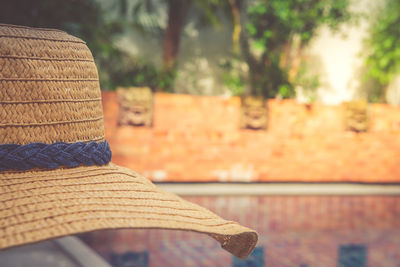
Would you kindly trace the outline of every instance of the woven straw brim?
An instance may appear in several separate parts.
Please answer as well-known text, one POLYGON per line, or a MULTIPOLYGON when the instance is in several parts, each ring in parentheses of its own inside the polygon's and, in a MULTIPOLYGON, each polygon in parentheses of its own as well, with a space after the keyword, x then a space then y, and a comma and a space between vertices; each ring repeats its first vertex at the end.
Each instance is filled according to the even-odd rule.
POLYGON ((213 213, 195 204, 188 202, 173 194, 162 191, 145 178, 130 170, 113 164, 103 166, 83 167, 42 171, 16 172, 4 172, 0 174, 0 249, 39 241, 62 236, 102 229, 119 228, 155 228, 189 230, 208 234, 221 243, 222 247, 238 257, 243 258, 248 256, 255 246, 257 241, 257 234, 252 230, 233 222, 224 220, 213 213))

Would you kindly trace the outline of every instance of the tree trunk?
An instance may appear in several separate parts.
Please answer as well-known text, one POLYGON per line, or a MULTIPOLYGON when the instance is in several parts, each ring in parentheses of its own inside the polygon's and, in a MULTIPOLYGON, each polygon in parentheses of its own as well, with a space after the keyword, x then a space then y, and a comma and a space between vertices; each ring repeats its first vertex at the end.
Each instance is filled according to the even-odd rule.
POLYGON ((301 43, 297 49, 296 54, 291 64, 289 72, 289 81, 292 82, 293 82, 299 70, 301 64, 302 58, 303 46, 301 43))
POLYGON ((189 1, 185 0, 168 0, 168 23, 167 28, 165 32, 163 44, 163 63, 164 71, 169 72, 175 68, 179 51, 180 40, 181 38, 181 33, 184 26, 185 20, 188 10, 189 5, 189 1))
POLYGON ((290 57, 291 43, 289 39, 288 42, 287 40, 283 46, 280 59, 280 67, 283 69, 287 69, 290 61, 290 57))
POLYGON ((258 95, 257 88, 257 78, 258 80, 257 72, 259 69, 257 61, 251 53, 250 49, 249 38, 245 31, 242 31, 240 37, 240 50, 241 54, 247 63, 249 68, 248 75, 249 82, 250 88, 249 86, 250 91, 249 92, 245 92, 245 94, 247 93, 254 96, 258 95))
POLYGON ((232 33, 233 49, 234 52, 237 56, 240 52, 240 45, 239 41, 240 41, 241 28, 240 11, 238 6, 236 2, 236 0, 229 0, 229 3, 231 7, 231 10, 233 18, 233 31, 232 33))
POLYGON ((389 85, 386 85, 382 87, 382 89, 380 97, 380 103, 388 104, 387 103, 387 93, 389 85))

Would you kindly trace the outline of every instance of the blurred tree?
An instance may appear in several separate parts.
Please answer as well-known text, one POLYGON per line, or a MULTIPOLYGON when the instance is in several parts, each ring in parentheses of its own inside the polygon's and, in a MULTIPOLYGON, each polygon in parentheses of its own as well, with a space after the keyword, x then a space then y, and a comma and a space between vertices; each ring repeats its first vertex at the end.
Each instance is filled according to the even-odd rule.
POLYGON ((176 59, 178 54, 182 30, 184 26, 189 6, 189 1, 185 0, 168 0, 168 20, 167 27, 164 34, 163 51, 163 62, 165 70, 168 71, 173 70, 176 64, 176 59))
POLYGON ((113 89, 117 86, 146 86, 157 87, 159 83, 159 74, 155 67, 142 60, 133 58, 115 46, 113 40, 123 30, 123 21, 117 19, 106 22, 104 12, 98 2, 94 0, 13 0, 2 6, 0 10, 0 22, 5 23, 30 26, 34 27, 57 28, 65 31, 84 40, 92 52, 94 56, 99 72, 101 88, 113 89))
MULTIPOLYGON (((163 64, 161 76, 165 83, 161 88, 168 91, 172 91, 173 82, 177 74, 176 70, 178 62, 180 44, 185 25, 191 20, 196 20, 195 25, 199 27, 212 26, 217 28, 221 26, 220 18, 217 11, 221 10, 228 11, 222 7, 230 6, 225 0, 169 0, 158 4, 167 9, 167 23, 165 28, 160 27, 158 11, 154 6, 157 1, 153 0, 137 0, 133 6, 133 26, 143 34, 152 34, 156 36, 162 36, 163 58, 163 64), (188 17, 189 12, 195 13, 196 17, 188 17)), ((121 7, 125 5, 126 0, 121 0, 121 7)))
POLYGON ((5 23, 23 25, 35 27, 44 27, 62 29, 86 41, 88 46, 95 55, 105 50, 110 50, 114 49, 111 38, 122 30, 118 22, 106 23, 103 18, 103 12, 100 6, 96 1, 92 0, 13 0, 2 6, 0 10, 0 18, 1 22, 5 23))
POLYGON ((366 79, 374 85, 368 89, 367 93, 369 102, 386 102, 386 92, 389 84, 395 76, 400 74, 400 1, 396 0, 385 0, 383 6, 378 12, 372 23, 370 30, 370 35, 366 42, 370 49, 370 53, 366 60, 367 70, 366 75, 366 79))
POLYGON ((325 25, 336 31, 341 23, 349 21, 351 14, 348 8, 349 0, 256 0, 258 1, 249 1, 246 10, 246 15, 242 20, 241 45, 241 54, 249 66, 250 91, 251 95, 262 95, 269 98, 279 95, 284 98, 294 97, 295 93, 293 83, 297 75, 300 65, 302 52, 307 43, 314 37, 318 27, 325 25))

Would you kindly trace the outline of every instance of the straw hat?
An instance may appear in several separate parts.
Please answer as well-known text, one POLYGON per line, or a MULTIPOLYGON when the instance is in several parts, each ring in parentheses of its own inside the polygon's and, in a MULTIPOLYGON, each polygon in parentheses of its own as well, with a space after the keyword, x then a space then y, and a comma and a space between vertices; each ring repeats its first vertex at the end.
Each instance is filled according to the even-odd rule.
POLYGON ((105 139, 101 98, 97 69, 90 51, 83 41, 62 31, 50 29, 40 29, 0 24, 0 249, 26 244, 56 237, 101 229, 120 228, 157 228, 187 230, 205 233, 216 239, 224 249, 241 258, 247 257, 256 245, 257 235, 255 231, 219 217, 206 209, 159 189, 147 179, 128 169, 110 163, 111 152, 105 139))

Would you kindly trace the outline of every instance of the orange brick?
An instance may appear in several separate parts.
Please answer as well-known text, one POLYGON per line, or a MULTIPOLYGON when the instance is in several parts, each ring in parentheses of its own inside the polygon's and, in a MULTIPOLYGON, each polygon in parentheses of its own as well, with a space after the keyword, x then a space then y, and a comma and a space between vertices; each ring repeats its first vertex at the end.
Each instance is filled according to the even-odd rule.
POLYGON ((366 133, 353 133, 344 131, 342 107, 314 104, 309 108, 292 100, 272 100, 268 101, 269 111, 269 129, 264 131, 239 130, 240 98, 234 97, 228 99, 214 96, 196 96, 160 93, 155 93, 154 104, 154 124, 152 128, 143 127, 117 126, 119 108, 115 92, 102 92, 106 135, 113 151, 113 162, 138 170, 158 171, 161 166, 175 166, 170 169, 165 169, 168 173, 166 181, 219 181, 216 171, 230 175, 236 171, 235 180, 241 180, 236 176, 243 172, 243 181, 247 181, 245 173, 247 167, 238 171, 238 166, 249 166, 259 181, 342 182, 348 181, 389 183, 400 182, 400 108, 381 104, 370 105, 370 131, 366 133))

